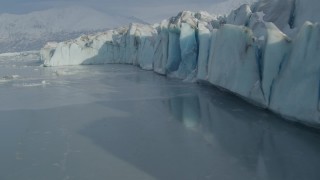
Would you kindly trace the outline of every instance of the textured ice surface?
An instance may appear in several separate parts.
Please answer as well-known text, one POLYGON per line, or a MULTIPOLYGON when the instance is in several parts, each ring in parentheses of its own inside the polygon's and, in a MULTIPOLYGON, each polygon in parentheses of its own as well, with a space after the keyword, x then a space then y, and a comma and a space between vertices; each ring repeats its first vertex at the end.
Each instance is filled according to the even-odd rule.
POLYGON ((271 99, 273 88, 274 83, 276 82, 276 78, 280 75, 282 66, 288 58, 290 51, 291 44, 291 40, 284 34, 272 23, 265 23, 266 33, 266 39, 261 65, 263 67, 262 78, 262 88, 264 95, 265 100, 268 105, 271 99))
POLYGON ((309 123, 320 123, 319 114, 319 106, 318 106, 320 94, 320 75, 320 60, 319 62, 320 53, 319 49, 320 45, 320 27, 317 23, 316 25, 307 22, 302 28, 297 38, 293 43, 291 53, 288 59, 284 61, 280 70, 279 75, 275 82, 273 89, 271 103, 271 109, 282 114, 302 120, 309 123))
POLYGON ((246 25, 249 21, 249 19, 252 14, 251 10, 249 5, 245 4, 246 5, 243 5, 239 8, 235 10, 234 10, 229 14, 227 18, 227 22, 228 24, 241 25, 246 25))
POLYGON ((213 49, 214 53, 213 52, 212 62, 209 67, 209 82, 215 85, 229 90, 244 97, 246 97, 262 104, 263 104, 263 99, 261 90, 259 84, 260 83, 259 74, 258 62, 256 58, 256 50, 253 39, 253 35, 250 29, 242 26, 229 25, 225 25, 217 32, 215 41, 213 49))
POLYGON ((315 23, 320 21, 320 15, 318 11, 320 5, 320 1, 316 0, 260 0, 252 6, 253 12, 264 12, 265 15, 264 18, 265 21, 272 22, 281 30, 289 34, 296 34, 306 21, 310 21, 315 23))
POLYGON ((295 6, 294 3, 297 0, 261 0, 259 1, 253 5, 252 9, 256 12, 262 12, 266 15, 262 18, 266 21, 271 22, 273 22, 279 29, 283 30, 289 26, 291 19, 290 19, 293 15, 295 6))
POLYGON ((271 110, 285 117, 313 125, 320 125, 319 96, 320 67, 317 62, 320 56, 318 52, 320 37, 319 26, 316 22, 320 22, 320 16, 315 13, 318 2, 314 0, 307 0, 305 4, 300 0, 261 0, 251 5, 243 5, 233 11, 227 16, 212 16, 205 12, 198 12, 182 11, 176 16, 155 25, 132 24, 126 27, 88 36, 83 36, 75 40, 59 43, 56 48, 49 45, 42 49, 42 58, 46 66, 85 64, 94 64, 117 63, 130 64, 165 75, 189 81, 206 81, 240 96, 253 103, 271 110), (304 23, 308 20, 313 21, 304 23))
POLYGON ((214 30, 213 29, 211 33, 210 31, 208 23, 206 23, 200 22, 202 23, 198 23, 198 36, 199 46, 198 48, 199 52, 198 56, 197 79, 202 80, 207 80, 208 76, 208 62, 210 54, 210 50, 213 33, 214 30))

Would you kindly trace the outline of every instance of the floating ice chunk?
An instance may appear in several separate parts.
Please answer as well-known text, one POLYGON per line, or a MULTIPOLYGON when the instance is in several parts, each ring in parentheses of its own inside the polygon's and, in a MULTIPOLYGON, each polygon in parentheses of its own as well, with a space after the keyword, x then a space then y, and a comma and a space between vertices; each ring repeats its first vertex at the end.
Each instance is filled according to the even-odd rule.
POLYGON ((7 75, 0 78, 0 83, 4 83, 18 79, 20 76, 18 75, 7 75))
POLYGON ((33 83, 29 83, 15 84, 12 86, 19 87, 46 87, 44 86, 51 84, 45 81, 40 81, 42 82, 33 83))

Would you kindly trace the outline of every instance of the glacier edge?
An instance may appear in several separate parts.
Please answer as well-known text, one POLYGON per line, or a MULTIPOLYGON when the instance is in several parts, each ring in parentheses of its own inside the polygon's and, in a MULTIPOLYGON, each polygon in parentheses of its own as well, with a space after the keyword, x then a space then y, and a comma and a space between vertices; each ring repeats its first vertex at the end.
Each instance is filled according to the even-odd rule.
MULTIPOLYGON (((148 25, 132 23, 128 26, 91 35, 84 36, 65 42, 47 44, 41 51, 41 58, 45 66, 121 63, 135 65, 146 70, 152 70, 157 73, 181 79, 204 81, 227 90, 257 105, 270 110, 288 119, 314 126, 320 126, 320 54, 319 50, 320 44, 320 24, 308 22, 301 24, 302 19, 308 19, 308 13, 304 14, 300 11, 295 12, 300 22, 295 24, 294 29, 288 29, 293 20, 289 20, 293 13, 285 12, 277 12, 277 8, 272 7, 277 5, 278 1, 271 1, 266 5, 263 0, 253 5, 244 5, 227 16, 213 16, 205 12, 195 12, 186 11, 180 12, 177 16, 154 25, 148 25)), ((289 4, 299 10, 299 0, 294 1, 294 6, 292 0, 285 0, 282 5, 289 4)), ((311 17, 314 22, 315 17, 311 17)))

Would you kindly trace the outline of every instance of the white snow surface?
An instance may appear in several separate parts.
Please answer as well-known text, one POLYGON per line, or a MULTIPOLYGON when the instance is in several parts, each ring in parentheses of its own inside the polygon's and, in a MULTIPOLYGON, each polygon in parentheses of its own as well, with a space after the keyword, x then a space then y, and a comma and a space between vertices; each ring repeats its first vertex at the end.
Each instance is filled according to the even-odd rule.
MULTIPOLYGON (((277 113, 291 120, 297 121, 310 125, 320 125, 320 92, 320 66, 319 62, 320 32, 320 16, 303 11, 310 8, 311 13, 315 11, 313 5, 301 5, 302 1, 282 0, 262 0, 252 5, 243 5, 226 16, 212 16, 205 12, 197 12, 183 11, 176 16, 154 25, 149 25, 133 23, 129 26, 87 36, 83 36, 71 41, 47 44, 41 51, 41 56, 45 66, 118 63, 135 65, 147 70, 151 70, 164 75, 190 81, 205 81, 240 96, 248 101, 277 113)), ((308 0, 310 4, 318 5, 318 1, 308 0)))
POLYGON ((8 52, 26 51, 40 49, 48 41, 63 41, 68 39, 75 38, 83 34, 86 34, 122 26, 134 21, 142 23, 144 21, 131 17, 127 17, 111 14, 107 14, 90 8, 73 6, 75 7, 57 8, 33 12, 26 14, 22 14, 18 15, 14 14, 0 14, 0 53, 8 52))

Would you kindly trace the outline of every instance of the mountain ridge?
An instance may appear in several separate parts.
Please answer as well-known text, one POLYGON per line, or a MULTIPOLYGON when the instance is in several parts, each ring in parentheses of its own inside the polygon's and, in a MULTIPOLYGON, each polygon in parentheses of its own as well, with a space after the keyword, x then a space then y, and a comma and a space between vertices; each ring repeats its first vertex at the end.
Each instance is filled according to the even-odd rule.
POLYGON ((76 6, 73 7, 59 8, 55 8, 23 14, 7 14, 9 13, 0 14, 0 53, 9 52, 24 51, 40 49, 47 41, 61 41, 74 38, 84 34, 88 34, 121 26, 132 22, 147 23, 135 17, 127 17, 119 15, 104 13, 91 8, 76 6))

